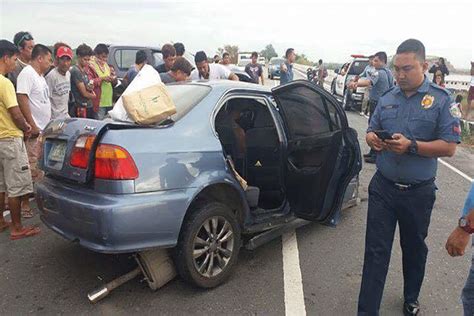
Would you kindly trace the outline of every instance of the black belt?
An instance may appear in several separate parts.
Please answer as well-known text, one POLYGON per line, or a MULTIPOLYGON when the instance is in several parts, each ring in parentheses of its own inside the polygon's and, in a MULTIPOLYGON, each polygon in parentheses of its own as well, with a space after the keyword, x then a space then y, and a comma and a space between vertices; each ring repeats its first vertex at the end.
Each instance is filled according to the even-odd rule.
POLYGON ((416 183, 411 184, 407 183, 405 183, 395 182, 389 179, 384 176, 379 172, 378 173, 382 179, 391 185, 395 188, 401 191, 407 191, 422 187, 426 185, 431 184, 435 181, 435 178, 433 178, 416 183))

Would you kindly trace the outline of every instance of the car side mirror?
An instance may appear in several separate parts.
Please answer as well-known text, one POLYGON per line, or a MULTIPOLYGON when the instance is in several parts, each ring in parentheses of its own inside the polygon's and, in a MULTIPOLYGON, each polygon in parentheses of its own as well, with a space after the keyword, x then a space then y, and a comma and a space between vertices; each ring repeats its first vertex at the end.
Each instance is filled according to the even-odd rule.
POLYGON ((336 70, 335 68, 335 72, 334 70, 335 74, 339 74, 340 70, 337 68, 336 70))

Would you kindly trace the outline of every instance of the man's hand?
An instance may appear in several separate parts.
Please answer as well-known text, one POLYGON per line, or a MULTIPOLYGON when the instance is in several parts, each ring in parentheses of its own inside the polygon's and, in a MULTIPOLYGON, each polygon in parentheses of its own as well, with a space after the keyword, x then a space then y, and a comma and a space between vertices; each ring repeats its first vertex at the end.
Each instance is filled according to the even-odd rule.
POLYGON ((25 123, 26 130, 23 131, 24 135, 25 138, 29 138, 31 135, 32 129, 31 125, 26 122, 25 123))
POLYGON ((33 126, 31 126, 30 133, 29 132, 29 137, 35 137, 39 136, 40 132, 41 132, 39 128, 35 125, 33 126))
POLYGON ((355 90, 357 87, 357 82, 351 80, 348 84, 348 88, 351 90, 355 90))
POLYGON ((454 257, 456 256, 460 256, 464 255, 466 247, 468 244, 470 240, 470 236, 469 234, 459 227, 457 227, 451 234, 448 239, 445 247, 448 252, 450 256, 454 257))
POLYGON ((376 151, 381 151, 385 149, 386 148, 386 144, 373 132, 369 132, 366 136, 366 141, 369 146, 376 151))
POLYGON ((386 145, 387 143, 387 148, 388 150, 398 154, 402 154, 406 153, 411 143, 411 140, 410 140, 403 135, 399 133, 396 133, 392 135, 393 140, 385 140, 386 145))

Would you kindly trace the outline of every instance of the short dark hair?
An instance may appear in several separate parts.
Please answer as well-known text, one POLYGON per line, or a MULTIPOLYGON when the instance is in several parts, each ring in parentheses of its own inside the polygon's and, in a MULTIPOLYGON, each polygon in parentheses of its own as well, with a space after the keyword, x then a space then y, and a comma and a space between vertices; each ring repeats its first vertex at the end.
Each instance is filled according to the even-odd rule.
POLYGON ((94 48, 94 54, 96 55, 107 54, 107 55, 109 54, 109 50, 106 44, 100 43, 94 48))
POLYGON ((136 53, 135 64, 140 64, 146 61, 147 60, 147 56, 145 51, 143 50, 138 50, 136 53))
POLYGON ((385 52, 381 51, 376 53, 375 52, 374 57, 376 57, 386 64, 387 62, 387 54, 385 52))
POLYGON ((76 55, 80 57, 92 56, 94 54, 92 48, 89 46, 83 43, 84 44, 79 45, 76 50, 76 55))
POLYGON ((323 63, 323 60, 321 59, 319 59, 318 63, 321 64, 323 63))
POLYGON ((15 45, 18 47, 24 48, 25 44, 25 40, 32 40, 34 39, 30 32, 20 31, 14 35, 13 41, 14 45, 15 45))
POLYGON ((0 40, 0 58, 2 58, 5 56, 11 57, 14 55, 19 54, 19 50, 18 47, 11 42, 7 40, 0 40))
POLYGON ((251 57, 251 58, 255 57, 258 58, 258 53, 256 52, 252 52, 251 57))
POLYGON ((36 44, 32 50, 31 59, 34 60, 40 56, 44 56, 50 54, 52 54, 52 52, 47 46, 40 44, 36 44))
POLYGON ((463 99, 463 95, 459 94, 458 94, 455 99, 456 104, 457 103, 461 103, 463 99))
POLYGON ((193 67, 190 62, 185 59, 185 58, 180 56, 176 58, 175 62, 171 68, 171 71, 175 72, 179 70, 185 73, 189 76, 191 73, 193 69, 193 67))
POLYGON ((195 56, 194 59, 196 64, 201 62, 209 60, 207 58, 207 57, 206 53, 203 51, 198 51, 195 56))
POLYGON ((222 56, 222 58, 226 58, 224 57, 229 56, 231 55, 227 52, 224 52, 222 56))
POLYGON ((442 64, 445 65, 445 59, 443 57, 439 57, 439 62, 440 60, 442 64))
POLYGON ((294 52, 294 49, 292 48, 288 48, 285 53, 285 57, 288 58, 290 54, 294 52))
POLYGON ((63 42, 58 42, 54 44, 53 49, 53 54, 56 59, 57 52, 60 47, 67 47, 71 49, 71 47, 67 44, 63 42))
POLYGON ((163 57, 163 59, 165 59, 169 57, 176 56, 176 50, 174 46, 170 44, 166 44, 164 45, 163 45, 161 50, 163 57))
POLYGON ((408 39, 401 43, 398 47, 396 52, 397 54, 406 53, 414 53, 416 57, 419 61, 424 62, 426 59, 425 47, 422 42, 416 39, 408 39))
POLYGON ((183 43, 178 42, 174 44, 173 45, 176 51, 176 55, 179 56, 183 56, 185 52, 185 47, 183 43))

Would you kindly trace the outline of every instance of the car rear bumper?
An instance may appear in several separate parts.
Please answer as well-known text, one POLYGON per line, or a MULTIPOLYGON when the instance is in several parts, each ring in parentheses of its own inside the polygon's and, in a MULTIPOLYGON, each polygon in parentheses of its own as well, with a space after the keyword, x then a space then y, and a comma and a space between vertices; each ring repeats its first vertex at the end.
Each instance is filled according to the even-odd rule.
POLYGON ((63 183, 46 177, 42 182, 38 183, 36 197, 42 220, 45 225, 66 239, 77 242, 84 247, 97 252, 110 253, 124 253, 140 251, 152 248, 168 248, 176 245, 181 225, 189 203, 190 189, 162 191, 158 192, 134 194, 107 194, 99 193, 89 188, 63 183))

